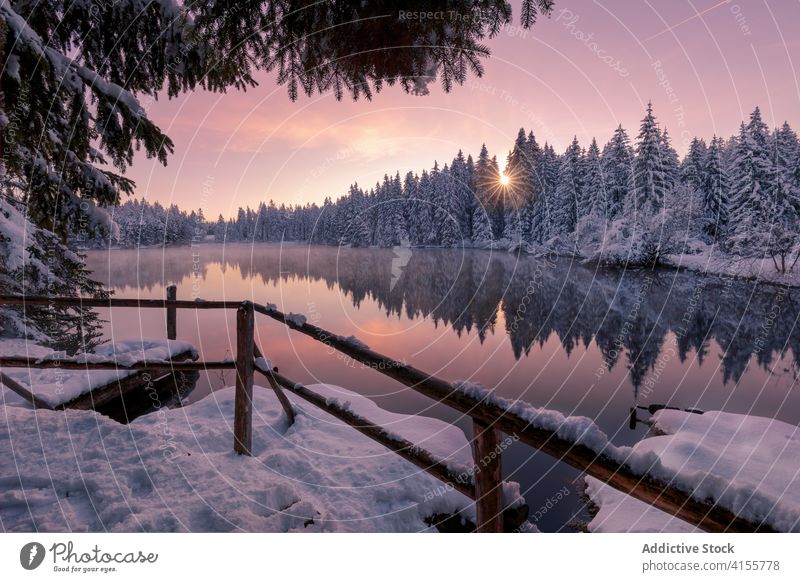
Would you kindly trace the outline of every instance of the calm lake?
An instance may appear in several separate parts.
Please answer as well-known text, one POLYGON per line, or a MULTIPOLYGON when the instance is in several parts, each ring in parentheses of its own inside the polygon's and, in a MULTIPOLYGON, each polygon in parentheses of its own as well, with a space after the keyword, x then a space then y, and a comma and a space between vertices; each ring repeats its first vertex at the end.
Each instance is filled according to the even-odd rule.
MULTIPOLYGON (((499 395, 594 419, 617 445, 632 444, 646 435, 647 426, 628 429, 630 407, 663 404, 774 417, 793 424, 800 422, 800 396, 796 382, 798 372, 800 291, 685 272, 603 270, 566 259, 519 257, 504 252, 428 249, 355 249, 297 245, 206 245, 159 249, 94 251, 86 258, 93 275, 122 297, 164 298, 166 285, 178 285, 178 299, 225 299, 275 303, 282 311, 306 314, 310 322, 338 334, 357 337, 373 349, 448 380, 470 380, 495 388, 499 395)), ((469 420, 378 373, 347 360, 332 350, 267 318, 256 315, 257 340, 268 357, 292 380, 336 384, 364 394, 389 411, 440 417, 469 430, 469 420)), ((517 442, 503 454, 504 474, 521 484, 532 513, 544 513, 535 523, 543 531, 574 531, 574 521, 588 517, 572 483, 579 473, 517 442), (550 508, 540 509, 566 485, 572 492, 550 508)), ((230 357, 235 351, 234 311, 178 311, 178 338, 194 343, 208 361, 230 357)), ((101 310, 108 338, 165 338, 164 311, 158 310, 101 310)), ((187 400, 189 404, 234 381, 232 373, 205 373, 187 400)))

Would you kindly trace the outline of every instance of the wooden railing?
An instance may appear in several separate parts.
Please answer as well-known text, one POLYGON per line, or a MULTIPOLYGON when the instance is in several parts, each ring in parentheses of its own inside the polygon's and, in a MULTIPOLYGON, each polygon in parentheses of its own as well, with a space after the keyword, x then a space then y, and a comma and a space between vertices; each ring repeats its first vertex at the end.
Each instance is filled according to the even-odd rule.
MULTIPOLYGON (((499 447, 501 433, 505 433, 631 496, 677 517, 703 530, 714 532, 739 532, 772 531, 768 524, 750 522, 713 499, 698 499, 689 491, 674 484, 634 470, 624 462, 559 436, 556 431, 533 425, 527 420, 492 401, 471 396, 448 382, 313 325, 288 316, 275 308, 249 302, 176 300, 175 287, 169 287, 166 301, 113 298, 103 300, 67 298, 0 296, 0 304, 156 308, 166 309, 168 337, 176 337, 175 309, 236 309, 237 345, 235 362, 149 362, 133 365, 131 369, 167 368, 173 370, 236 369, 234 447, 239 454, 252 455, 252 390, 256 371, 265 376, 292 423, 294 412, 282 388, 337 418, 475 501, 478 532, 498 532, 511 530, 528 516, 504 509, 501 458, 499 447), (475 466, 469 471, 454 467, 421 448, 280 374, 277 368, 265 370, 255 362, 262 354, 254 339, 254 313, 263 314, 340 352, 376 371, 392 378, 420 393, 472 418, 473 422, 472 450, 475 466)), ((0 357, 0 367, 105 369, 116 368, 114 364, 87 364, 62 360, 58 362, 38 361, 33 359, 0 357)))

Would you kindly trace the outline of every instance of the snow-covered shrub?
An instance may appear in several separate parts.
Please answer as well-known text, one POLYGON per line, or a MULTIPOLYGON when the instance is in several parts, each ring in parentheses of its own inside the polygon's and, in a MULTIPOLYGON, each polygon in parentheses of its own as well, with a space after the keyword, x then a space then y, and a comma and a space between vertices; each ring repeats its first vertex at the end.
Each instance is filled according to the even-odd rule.
MULTIPOLYGON (((61 296, 108 297, 100 284, 90 278, 81 255, 68 249, 56 235, 33 225, 11 199, 0 197, 0 294, 61 296)), ((42 306, 26 306, 24 319, 21 307, 0 306, 0 336, 25 337, 68 351, 87 351, 99 343, 101 321, 91 309, 46 305, 42 306)))
POLYGON ((690 245, 702 232, 703 224, 699 217, 701 212, 696 193, 688 187, 680 186, 666 194, 664 207, 658 213, 627 213, 605 226, 603 218, 590 215, 581 220, 578 231, 582 254, 588 261, 611 265, 623 265, 652 267, 667 263, 667 257, 693 252, 690 245))

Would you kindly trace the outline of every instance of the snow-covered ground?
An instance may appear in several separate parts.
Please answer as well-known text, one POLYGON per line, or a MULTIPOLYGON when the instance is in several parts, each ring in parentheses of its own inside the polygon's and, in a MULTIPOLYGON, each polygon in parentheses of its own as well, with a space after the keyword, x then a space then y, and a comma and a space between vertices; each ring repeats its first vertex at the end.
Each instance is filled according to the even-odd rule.
MULTIPOLYGON (((474 520, 474 509, 468 499, 356 431, 310 405, 294 403, 298 413, 295 424, 289 428, 273 391, 255 386, 253 457, 239 456, 232 451, 233 387, 217 391, 196 404, 176 409, 162 408, 125 426, 90 411, 34 411, 5 391, 0 419, 0 529, 7 531, 232 531, 429 531, 423 519, 431 514, 461 510, 474 520)), ((466 466, 472 461, 468 441, 460 429, 437 419, 396 414, 382 410, 366 398, 337 387, 318 385, 308 387, 342 404, 457 465, 466 466)), ((506 489, 507 496, 518 497, 518 485, 506 489)))
MULTIPOLYGON (((39 360, 63 360, 67 359, 90 363, 115 362, 121 366, 128 366, 136 362, 151 361, 165 361, 185 352, 196 356, 196 350, 190 343, 176 340, 153 340, 141 339, 117 341, 99 346, 91 353, 69 357, 63 352, 57 352, 25 339, 2 338, 0 342, 0 352, 5 357, 33 358, 39 360)), ((3 371, 51 407, 55 407, 70 401, 94 389, 137 373, 133 370, 81 370, 6 368, 3 371)), ((17 395, 7 391, 13 401, 17 395)))
MULTIPOLYGON (((644 439, 634 446, 635 452, 644 454, 656 453, 665 468, 678 472, 696 482, 699 491, 708 484, 715 488, 722 482, 730 498, 740 505, 750 504, 758 492, 762 508, 772 516, 786 515, 784 530, 800 532, 800 428, 774 419, 720 412, 707 412, 701 415, 672 410, 661 410, 654 415, 656 429, 665 434, 644 439)), ((619 492, 591 477, 586 477, 587 493, 600 509, 588 526, 591 532, 695 532, 696 528, 663 512, 619 492)))
MULTIPOLYGON (((800 266, 783 274, 777 271, 772 258, 752 258, 736 257, 722 252, 716 247, 698 241, 694 241, 687 247, 690 252, 666 256, 666 263, 670 266, 695 271, 706 274, 711 274, 742 279, 752 279, 792 287, 800 287, 800 266)), ((793 257, 787 263, 787 268, 792 267, 793 257)))

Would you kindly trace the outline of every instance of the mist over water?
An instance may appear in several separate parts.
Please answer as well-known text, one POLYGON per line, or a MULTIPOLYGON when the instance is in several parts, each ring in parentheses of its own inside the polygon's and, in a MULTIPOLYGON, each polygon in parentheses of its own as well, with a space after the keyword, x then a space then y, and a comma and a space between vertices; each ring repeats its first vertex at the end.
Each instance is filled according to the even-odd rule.
MULTIPOLYGON (((448 380, 471 380, 496 389, 498 395, 593 418, 616 444, 631 444, 645 436, 647 427, 628 428, 630 406, 658 404, 745 413, 777 418, 793 424, 800 422, 800 397, 796 384, 800 336, 796 327, 800 313, 800 293, 793 289, 685 272, 604 270, 562 258, 519 257, 503 252, 433 249, 357 249, 294 245, 209 245, 160 249, 92 251, 87 258, 88 268, 119 297, 164 298, 166 285, 178 285, 178 299, 223 299, 274 303, 283 311, 305 314, 309 321, 338 335, 354 335, 375 350, 448 380)), ((469 430, 469 419, 265 317, 256 317, 256 337, 263 351, 289 378, 307 383, 320 382, 340 385, 373 398, 380 406, 397 412, 438 416, 469 430)), ((558 495, 579 473, 517 442, 503 454, 505 476, 520 482, 533 515, 550 498, 560 498, 536 523, 544 531, 562 530, 581 506, 576 494, 558 495)), ((181 310, 178 314, 178 338, 195 343, 205 360, 221 359, 236 352, 234 312, 181 310)), ((103 309, 107 338, 166 337, 163 310, 103 309)), ((188 404, 234 382, 231 373, 204 373, 188 404)))

